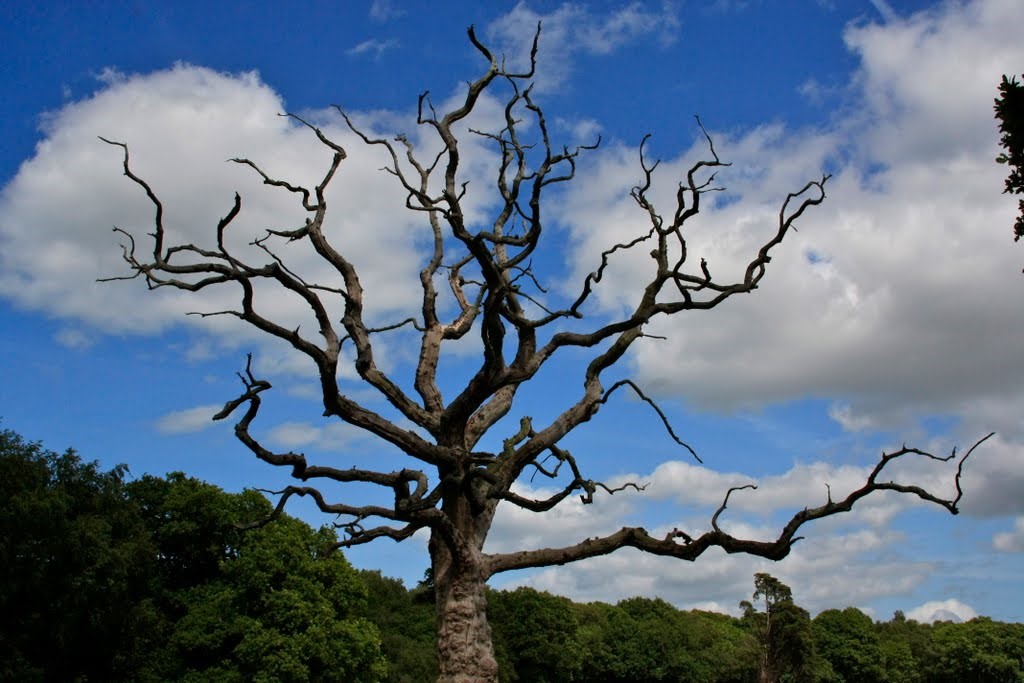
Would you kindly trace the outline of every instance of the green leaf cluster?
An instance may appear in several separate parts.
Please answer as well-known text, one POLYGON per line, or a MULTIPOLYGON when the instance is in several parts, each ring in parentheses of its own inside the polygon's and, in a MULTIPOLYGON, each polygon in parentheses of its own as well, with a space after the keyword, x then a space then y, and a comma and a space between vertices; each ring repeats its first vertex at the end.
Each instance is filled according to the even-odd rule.
POLYGON ((1 680, 102 680, 120 677, 133 669, 139 659, 132 646, 138 639, 134 624, 147 620, 150 607, 139 598, 147 593, 147 566, 155 554, 155 545, 125 494, 123 466, 103 473, 95 463, 84 463, 72 449, 58 455, 6 429, 0 432, 0 548, 0 665, 1 680))
POLYGON ((362 570, 360 575, 368 591, 368 598, 359 613, 379 630, 381 638, 381 649, 387 661, 387 669, 384 680, 390 683, 417 683, 436 680, 439 672, 436 654, 436 631, 434 597, 429 579, 412 590, 407 590, 401 580, 384 576, 377 570, 362 570))
POLYGON ((272 507, 257 491, 233 494, 179 473, 127 482, 124 466, 103 473, 96 462, 86 463, 72 450, 56 455, 8 430, 0 432, 0 493, 8 503, 0 511, 0 609, 5 616, 0 635, 0 679, 27 681, 378 681, 386 672, 377 629, 361 615, 367 592, 359 575, 333 547, 337 539, 332 529, 316 529, 285 515, 259 529, 241 531, 237 525, 268 517, 272 507))

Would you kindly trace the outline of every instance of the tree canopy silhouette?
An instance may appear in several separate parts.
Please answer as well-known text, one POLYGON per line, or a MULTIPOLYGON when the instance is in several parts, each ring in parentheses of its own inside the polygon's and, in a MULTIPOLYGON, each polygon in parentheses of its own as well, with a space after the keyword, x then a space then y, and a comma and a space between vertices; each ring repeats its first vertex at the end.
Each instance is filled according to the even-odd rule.
MULTIPOLYGON (((997 163, 1006 164, 1011 168, 1005 183, 1004 194, 1024 194, 1024 86, 1016 80, 1016 76, 1008 78, 1004 75, 999 86, 1000 97, 995 100, 995 117, 999 122, 999 129, 1001 133, 1000 144, 1005 151, 997 157, 997 163)), ((1020 200, 1018 206, 1020 211, 1013 228, 1015 242, 1024 236, 1024 200, 1020 200)))

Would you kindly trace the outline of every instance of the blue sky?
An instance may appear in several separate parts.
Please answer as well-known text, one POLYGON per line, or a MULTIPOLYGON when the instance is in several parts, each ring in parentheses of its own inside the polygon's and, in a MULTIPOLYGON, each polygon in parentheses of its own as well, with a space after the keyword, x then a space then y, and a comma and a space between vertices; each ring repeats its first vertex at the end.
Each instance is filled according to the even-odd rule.
MULTIPOLYGON (((584 601, 656 594, 680 606, 730 610, 751 593, 753 572, 766 570, 791 584, 798 602, 813 611, 854 604, 883 619, 897 609, 926 620, 938 611, 1024 621, 1019 578, 1024 568, 1024 383, 1021 251, 1009 237, 1015 203, 1003 194, 991 106, 1000 74, 1024 72, 1024 6, 1015 0, 956 2, 839 1, 660 3, 443 3, 431 7, 380 1, 347 3, 189 3, 7 3, 0 7, 0 92, 6 107, 0 154, 0 414, 4 425, 57 450, 71 446, 109 466, 124 461, 134 474, 181 470, 231 489, 284 486, 286 475, 258 462, 210 414, 238 393, 237 372, 249 350, 275 389, 261 416, 263 439, 331 464, 392 467, 401 461, 364 436, 321 420, 307 366, 251 331, 184 313, 229 306, 229 293, 201 300, 148 291, 138 282, 95 283, 95 278, 123 273, 111 224, 145 233, 151 209, 120 173, 120 158, 97 134, 129 142, 135 166, 164 199, 174 231, 202 241, 239 189, 248 206, 240 230, 288 222, 289 206, 224 159, 245 155, 301 182, 322 170, 325 157, 309 135, 275 115, 290 110, 323 122, 350 151, 335 189, 349 209, 343 241, 363 270, 374 312, 386 321, 410 305, 407 287, 421 256, 414 226, 378 161, 339 128, 326 107, 339 103, 372 131, 416 133, 410 118, 423 89, 441 105, 484 68, 464 35, 469 24, 512 61, 520 58, 538 19, 544 20, 536 93, 565 144, 603 139, 550 211, 557 228, 541 268, 556 286, 583 279, 602 249, 643 226, 627 191, 640 178, 635 147, 646 133, 661 164, 654 196, 663 196, 704 149, 692 115, 699 114, 731 168, 720 176, 728 188, 693 225, 692 248, 723 274, 749 259, 786 194, 829 171, 829 199, 802 219, 757 292, 713 311, 662 324, 620 370, 658 397, 679 433, 702 454, 703 466, 675 447, 646 406, 620 395, 566 444, 594 478, 652 482, 643 495, 621 494, 584 509, 570 501, 543 518, 523 512, 500 513, 488 547, 495 550, 568 543, 629 524, 702 530, 727 487, 756 480, 761 488, 733 499, 726 517, 731 530, 769 538, 792 512, 859 483, 882 450, 911 444, 943 453, 997 431, 969 464, 961 516, 894 497, 878 497, 852 514, 817 524, 781 564, 711 553, 692 565, 624 552, 573 566, 497 577, 494 585, 529 584, 584 601)), ((422 538, 402 544, 378 543, 346 553, 354 563, 415 582, 428 563, 422 538)), ((551 415, 577 384, 580 358, 569 358, 517 401, 515 414, 551 415)), ((592 313, 598 320, 628 305, 643 262, 625 257, 610 272, 592 313)), ((900 474, 946 493, 949 468, 910 463, 900 474)), ((383 354, 396 374, 408 369, 409 353, 399 334, 383 354)), ((444 366, 455 382, 475 348, 470 343, 444 366)), ((486 182, 488 150, 478 143, 468 154, 486 182)), ((326 521, 300 504, 295 510, 314 522, 326 521)), ((493 121, 493 108, 484 107, 478 124, 493 121)))

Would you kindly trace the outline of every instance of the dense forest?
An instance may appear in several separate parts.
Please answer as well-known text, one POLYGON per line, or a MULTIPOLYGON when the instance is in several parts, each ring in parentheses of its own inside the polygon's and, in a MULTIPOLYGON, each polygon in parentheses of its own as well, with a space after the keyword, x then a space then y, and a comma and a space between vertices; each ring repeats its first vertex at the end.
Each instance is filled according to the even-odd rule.
MULTIPOLYGON (((0 681, 430 681, 436 678, 433 592, 429 574, 412 589, 375 571, 357 571, 332 547, 337 537, 331 527, 314 528, 286 514, 269 524, 245 531, 238 527, 269 516, 271 505, 259 492, 230 493, 180 473, 130 478, 124 466, 105 471, 70 450, 57 454, 8 430, 0 431, 0 486, 5 503, 0 512, 0 681)), ((1006 624, 982 617, 963 623, 920 624, 897 612, 890 620, 878 623, 856 608, 826 610, 813 618, 797 604, 789 587, 768 574, 757 574, 750 599, 738 595, 742 616, 679 610, 663 600, 635 597, 615 604, 579 603, 528 588, 488 592, 488 610, 503 681, 656 681, 731 682, 780 681, 948 683, 1024 681, 1024 624, 1006 624)))

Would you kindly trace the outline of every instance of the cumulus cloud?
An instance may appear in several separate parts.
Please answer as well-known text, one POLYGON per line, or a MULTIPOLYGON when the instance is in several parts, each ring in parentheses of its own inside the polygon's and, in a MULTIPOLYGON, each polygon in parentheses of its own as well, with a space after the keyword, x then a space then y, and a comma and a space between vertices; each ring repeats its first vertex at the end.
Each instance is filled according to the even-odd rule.
POLYGON ((169 413, 159 418, 155 424, 155 429, 164 434, 177 434, 197 432, 210 428, 214 425, 212 417, 224 407, 221 405, 202 405, 169 413))
MULTIPOLYGON (((796 544, 788 557, 779 563, 710 549, 693 564, 625 549, 604 557, 536 571, 514 573, 495 578, 496 587, 528 585, 583 601, 615 601, 637 595, 658 595, 684 609, 706 609, 713 603, 736 615, 739 600, 749 597, 753 573, 766 571, 798 589, 797 603, 813 611, 865 604, 878 598, 908 596, 928 579, 935 566, 902 550, 906 540, 904 533, 889 527, 896 514, 914 504, 908 497, 878 496, 860 502, 854 511, 808 525, 802 532, 808 538, 796 544)), ((594 504, 585 506, 574 496, 543 516, 510 506, 499 508, 485 551, 497 552, 570 545, 657 517, 664 521, 646 528, 657 538, 676 528, 697 535, 710 528, 709 521, 727 487, 745 479, 742 475, 717 473, 689 463, 664 463, 655 472, 641 476, 623 475, 614 480, 650 480, 651 486, 641 494, 633 491, 597 497, 594 504), (676 504, 667 510, 658 504, 667 498, 676 504)), ((727 514, 719 521, 725 531, 739 538, 769 540, 778 536, 784 520, 804 506, 818 489, 824 502, 824 481, 832 480, 834 488, 860 486, 866 473, 855 468, 830 468, 817 464, 794 466, 785 473, 765 479, 758 491, 741 492, 731 497, 727 514)), ((523 487, 518 492, 537 499, 553 494, 555 490, 523 487)))
MULTIPOLYGON (((231 286, 205 289, 201 297, 168 288, 149 292, 140 281, 98 283, 95 279, 126 274, 118 243, 128 244, 126 236, 110 231, 114 225, 135 236, 140 253, 151 249, 146 233, 152 232, 154 210, 142 190, 120 174, 122 149, 100 142, 99 135, 128 143, 134 172, 145 178, 163 202, 167 242, 211 246, 217 221, 229 211, 235 191, 241 194, 242 210, 225 235, 228 246, 238 257, 262 264, 270 258, 250 243, 268 230, 301 226, 306 214, 294 194, 268 189, 251 169, 225 160, 241 157, 252 159, 270 175, 310 187, 318 183, 330 164, 330 153, 309 129, 286 117, 287 105, 255 72, 229 74, 180 63, 173 68, 144 75, 105 72, 95 94, 46 115, 43 140, 0 195, 0 294, 27 308, 80 322, 82 336, 92 329, 113 333, 155 333, 180 324, 196 326, 225 349, 257 346, 261 367, 308 374, 308 362, 260 333, 227 316, 199 317, 186 313, 223 311, 238 307, 239 291, 231 286)), ((360 271, 366 315, 370 324, 394 322, 413 312, 425 234, 422 216, 404 209, 404 193, 394 178, 380 171, 388 158, 362 143, 332 111, 304 113, 349 152, 326 195, 334 211, 327 217, 329 236, 360 271)), ((301 300, 277 287, 256 286, 255 306, 262 314, 291 329, 314 330, 319 328, 301 300)), ((278 255, 307 282, 335 285, 340 275, 303 243, 274 245, 278 255)), ((368 133, 391 135, 408 127, 411 140, 429 157, 437 142, 417 137, 424 129, 402 113, 352 113, 368 133)), ((460 147, 468 175, 494 155, 491 145, 474 135, 460 147)), ((499 105, 485 97, 471 125, 487 130, 502 115, 499 105)), ((475 185, 466 197, 467 220, 476 220, 491 198, 475 185)), ((378 358, 401 360, 405 347, 400 343, 378 358)), ((327 301, 332 317, 340 319, 341 301, 327 301)), ((78 343, 65 333, 65 342, 78 343)))
MULTIPOLYGON (((706 258, 713 275, 724 281, 740 279, 745 265, 772 233, 783 197, 827 169, 833 171, 824 204, 809 211, 775 254, 757 294, 706 313, 698 311, 650 325, 652 336, 632 356, 638 376, 652 391, 683 397, 697 408, 726 411, 813 396, 834 400, 833 418, 847 429, 906 427, 925 414, 965 415, 964 434, 980 436, 992 415, 979 413, 979 403, 1017 405, 1024 399, 1024 368, 1017 342, 1024 333, 1024 319, 1019 304, 1019 257, 1007 240, 1015 206, 1000 195, 1002 169, 993 163, 996 139, 990 110, 996 82, 1024 59, 1024 47, 1009 29, 1024 20, 1024 5, 993 1, 951 5, 887 23, 850 27, 845 41, 862 63, 851 84, 859 105, 822 130, 790 130, 775 124, 736 135, 712 131, 720 156, 736 165, 718 174, 729 193, 715 197, 688 230, 690 260, 706 258)), ((601 250, 643 234, 650 226, 628 196, 628 188, 640 178, 634 150, 614 148, 595 158, 560 208, 575 243, 575 282, 595 268, 601 250)), ((643 251, 619 257, 603 283, 599 301, 606 312, 620 312, 633 303, 629 295, 651 273, 652 261, 643 251)), ((703 140, 681 155, 663 159, 651 195, 664 212, 671 204, 676 182, 694 161, 709 154, 703 140)))
MULTIPOLYGON (((557 547, 575 544, 586 538, 608 534, 627 524, 634 513, 638 494, 630 489, 609 497, 600 496, 600 504, 584 505, 578 496, 571 496, 549 512, 537 513, 511 505, 500 506, 485 548, 487 552, 499 553, 546 547, 557 547)), ((556 493, 558 489, 535 488, 527 484, 518 483, 513 490, 518 494, 531 499, 542 500, 556 493)))
POLYGON ((958 622, 969 621, 977 616, 977 612, 970 606, 956 599, 950 599, 942 601, 930 601, 906 612, 906 618, 923 623, 933 623, 939 621, 954 621, 958 622))
POLYGON ((805 506, 815 494, 824 504, 829 488, 833 499, 838 500, 865 484, 869 468, 823 463, 797 464, 783 474, 755 479, 748 475, 737 473, 724 473, 683 461, 670 461, 660 465, 642 480, 652 482, 648 492, 655 499, 670 498, 681 504, 719 505, 728 488, 756 483, 757 491, 737 492, 729 500, 729 509, 767 512, 805 506))

